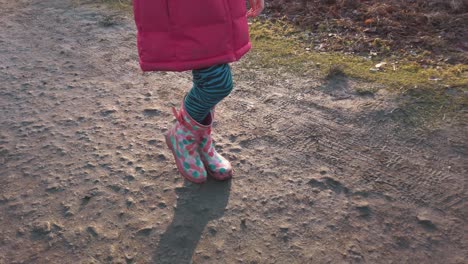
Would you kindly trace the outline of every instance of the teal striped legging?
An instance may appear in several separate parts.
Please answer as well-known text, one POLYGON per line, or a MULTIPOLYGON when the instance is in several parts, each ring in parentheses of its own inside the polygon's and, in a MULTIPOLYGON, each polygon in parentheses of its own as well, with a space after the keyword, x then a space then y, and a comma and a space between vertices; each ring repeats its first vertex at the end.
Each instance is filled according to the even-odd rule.
POLYGON ((223 99, 230 94, 233 88, 233 84, 230 66, 227 64, 221 64, 202 69, 194 70, 192 71, 193 77, 193 86, 185 98, 185 107, 189 115, 197 122, 202 123, 209 113, 211 109, 223 99))

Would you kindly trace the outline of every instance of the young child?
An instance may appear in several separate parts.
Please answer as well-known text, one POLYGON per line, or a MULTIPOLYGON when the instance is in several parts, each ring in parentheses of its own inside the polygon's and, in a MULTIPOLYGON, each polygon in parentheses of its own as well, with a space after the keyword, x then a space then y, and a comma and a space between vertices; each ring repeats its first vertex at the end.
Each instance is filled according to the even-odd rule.
POLYGON ((232 168, 230 162, 216 152, 212 141, 211 132, 215 106, 232 91, 233 85, 230 67, 228 63, 239 60, 251 47, 249 37, 247 17, 256 17, 264 8, 264 0, 250 0, 251 9, 247 11, 246 0, 134 0, 134 11, 138 34, 138 50, 140 58, 140 65, 143 71, 179 71, 192 70, 193 78, 193 87, 182 100, 180 110, 173 109, 176 120, 175 124, 166 135, 166 142, 173 154, 179 171, 188 180, 195 183, 205 183, 208 174, 218 180, 226 180, 232 177, 232 168))

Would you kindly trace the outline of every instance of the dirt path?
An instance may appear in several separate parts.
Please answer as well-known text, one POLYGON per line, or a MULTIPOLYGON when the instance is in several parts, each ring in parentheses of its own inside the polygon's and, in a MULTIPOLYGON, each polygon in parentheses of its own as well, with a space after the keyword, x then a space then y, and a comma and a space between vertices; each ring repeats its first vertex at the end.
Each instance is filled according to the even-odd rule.
POLYGON ((283 263, 464 263, 467 252, 466 162, 467 150, 466 125, 448 120, 444 128, 428 131, 407 123, 408 113, 383 93, 370 97, 359 96, 352 92, 353 85, 370 85, 343 79, 323 83, 312 75, 300 77, 251 67, 251 55, 233 66, 237 89, 218 109, 218 122, 215 129, 218 147, 235 165, 235 179, 227 183, 210 182, 201 186, 185 183, 177 173, 170 154, 163 141, 163 134, 174 119, 169 112, 191 85, 191 73, 161 73, 141 74, 137 64, 134 27, 131 19, 120 14, 89 6, 76 7, 68 0, 0 0, 0 263, 190 263, 283 263))

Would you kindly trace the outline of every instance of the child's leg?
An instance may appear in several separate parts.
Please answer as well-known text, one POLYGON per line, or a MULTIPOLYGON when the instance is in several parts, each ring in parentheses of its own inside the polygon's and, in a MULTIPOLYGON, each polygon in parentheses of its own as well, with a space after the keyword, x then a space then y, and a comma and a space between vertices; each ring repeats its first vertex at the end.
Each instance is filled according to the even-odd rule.
POLYGON ((224 64, 193 71, 193 80, 194 86, 188 94, 179 111, 174 109, 174 113, 177 120, 173 128, 170 129, 166 135, 166 143, 173 153, 178 169, 185 178, 196 183, 203 183, 206 179, 208 173, 218 180, 228 180, 232 175, 232 168, 230 162, 216 152, 211 135, 211 130, 213 118, 212 108, 230 93, 233 88, 232 78, 230 68, 228 64, 224 64))
POLYGON ((193 86, 192 88, 186 97, 185 102, 185 106, 188 113, 194 120, 200 123, 206 118, 212 108, 232 92, 233 86, 231 71, 229 64, 222 64, 199 70, 193 70, 193 86))

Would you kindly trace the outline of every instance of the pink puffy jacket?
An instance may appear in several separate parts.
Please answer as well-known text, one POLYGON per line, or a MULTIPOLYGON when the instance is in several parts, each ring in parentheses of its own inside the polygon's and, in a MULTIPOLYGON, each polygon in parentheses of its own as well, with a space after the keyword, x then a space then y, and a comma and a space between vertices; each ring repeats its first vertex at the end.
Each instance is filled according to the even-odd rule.
POLYGON ((239 60, 251 47, 249 36, 247 19, 246 15, 247 9, 245 0, 134 0, 134 11, 138 34, 138 50, 140 58, 140 64, 143 71, 182 71, 203 68, 218 64, 231 62, 239 60))

